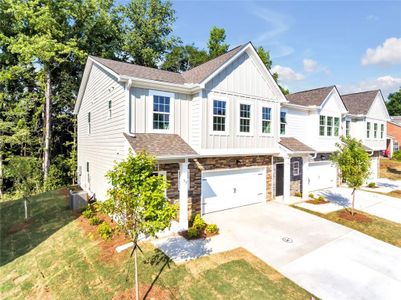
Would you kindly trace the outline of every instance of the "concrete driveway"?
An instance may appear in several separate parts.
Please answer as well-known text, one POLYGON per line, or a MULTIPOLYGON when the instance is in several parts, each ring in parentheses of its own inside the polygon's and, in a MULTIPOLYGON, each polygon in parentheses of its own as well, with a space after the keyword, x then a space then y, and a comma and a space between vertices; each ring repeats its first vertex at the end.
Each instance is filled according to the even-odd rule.
POLYGON ((253 205, 211 214, 205 216, 206 222, 218 224, 221 231, 219 238, 226 242, 231 247, 235 245, 243 247, 310 292, 323 299, 399 299, 401 292, 401 249, 340 225, 287 206, 283 204, 273 203, 253 205))
MULTIPOLYGON (((401 223, 401 199, 365 191, 357 191, 355 203, 355 208, 357 209, 379 217, 387 219, 394 222, 401 223)), ((323 195, 328 200, 333 203, 335 203, 342 207, 350 207, 352 199, 352 189, 343 187, 334 188, 320 191, 315 193, 317 195, 323 195)))

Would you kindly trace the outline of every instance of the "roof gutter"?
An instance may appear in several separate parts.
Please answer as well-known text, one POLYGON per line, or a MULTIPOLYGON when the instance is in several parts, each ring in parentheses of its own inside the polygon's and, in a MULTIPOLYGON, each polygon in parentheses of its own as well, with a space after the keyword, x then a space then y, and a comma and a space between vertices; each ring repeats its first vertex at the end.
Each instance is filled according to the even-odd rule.
POLYGON ((309 106, 305 106, 296 104, 294 104, 287 102, 288 103, 283 103, 283 104, 285 107, 294 108, 302 110, 306 110, 307 111, 312 110, 316 110, 322 108, 319 106, 313 105, 309 106))

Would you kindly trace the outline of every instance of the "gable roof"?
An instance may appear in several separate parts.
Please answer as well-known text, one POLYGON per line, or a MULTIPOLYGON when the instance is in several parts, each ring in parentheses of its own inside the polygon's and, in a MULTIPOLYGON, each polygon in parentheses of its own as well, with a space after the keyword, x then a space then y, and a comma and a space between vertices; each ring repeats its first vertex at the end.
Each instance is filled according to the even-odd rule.
POLYGON ((179 135, 175 134, 168 134, 146 133, 138 133, 134 135, 123 134, 131 146, 135 151, 145 151, 150 154, 156 157, 163 157, 170 156, 183 157, 194 156, 198 155, 196 151, 191 148, 179 135))
POLYGON ((346 107, 350 114, 361 115, 359 114, 366 115, 369 111, 369 110, 373 103, 377 95, 380 90, 371 90, 373 91, 368 91, 349 94, 343 95, 341 96, 346 107))
POLYGON ((295 138, 291 137, 281 137, 279 144, 291 151, 294 152, 311 152, 309 153, 315 152, 315 150, 308 146, 304 144, 295 138))
POLYGON ((304 106, 318 106, 322 105, 324 101, 333 89, 333 88, 337 88, 334 85, 333 86, 323 87, 310 90, 302 91, 286 95, 288 101, 292 104, 304 106))

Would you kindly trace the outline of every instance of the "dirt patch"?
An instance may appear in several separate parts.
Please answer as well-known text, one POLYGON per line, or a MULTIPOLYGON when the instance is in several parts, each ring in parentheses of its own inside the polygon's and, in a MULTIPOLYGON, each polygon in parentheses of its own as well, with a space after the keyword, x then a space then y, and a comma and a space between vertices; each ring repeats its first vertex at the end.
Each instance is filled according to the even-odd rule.
POLYGON ((7 234, 10 235, 14 234, 31 226, 34 222, 34 221, 32 218, 20 223, 17 223, 13 225, 8 229, 7 234))
POLYGON ((354 215, 353 215, 349 212, 344 210, 344 211, 339 212, 338 215, 341 218, 350 221, 354 221, 358 222, 369 223, 373 221, 371 218, 366 215, 359 213, 354 213, 354 215))
MULTIPOLYGON (((160 286, 154 285, 152 287, 149 285, 144 284, 140 284, 139 289, 139 298, 142 299, 175 299, 174 295, 172 295, 172 291, 165 289, 161 288, 160 286)), ((112 298, 114 300, 122 300, 135 299, 135 290, 136 289, 132 288, 119 293, 112 298)))
POLYGON ((322 199, 311 199, 304 202, 316 205, 326 204, 330 202, 329 201, 322 199))
POLYGON ((386 195, 396 197, 401 198, 401 190, 395 190, 393 191, 392 191, 386 194, 386 195))

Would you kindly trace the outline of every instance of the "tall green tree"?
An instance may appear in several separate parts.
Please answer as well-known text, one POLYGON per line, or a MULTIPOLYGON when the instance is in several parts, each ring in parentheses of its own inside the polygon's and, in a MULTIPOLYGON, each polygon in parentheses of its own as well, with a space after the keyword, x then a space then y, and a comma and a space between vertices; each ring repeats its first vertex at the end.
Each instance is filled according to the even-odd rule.
POLYGON ((125 54, 133 63, 150 67, 157 67, 164 57, 167 52, 173 48, 177 41, 177 39, 171 35, 173 31, 173 24, 175 20, 175 12, 170 1, 154 0, 132 0, 125 6, 120 6, 124 20, 124 37, 125 43, 123 49, 125 54))
POLYGON ((138 242, 141 236, 147 237, 148 236, 155 237, 157 233, 169 228, 173 219, 176 215, 177 211, 177 207, 168 201, 165 194, 168 184, 164 176, 153 176, 156 169, 156 162, 155 158, 145 153, 140 153, 134 156, 130 153, 128 157, 116 165, 112 170, 106 174, 112 187, 108 191, 109 198, 101 205, 101 209, 106 213, 115 217, 121 231, 130 238, 134 246, 133 255, 134 253, 136 295, 136 299, 139 299, 138 286, 138 279, 137 256, 138 242))
POLYGON ((201 64, 205 62, 209 59, 207 52, 196 47, 192 44, 193 45, 178 46, 174 47, 171 52, 167 54, 165 60, 161 66, 161 69, 177 72, 184 72, 201 64))
POLYGON ((225 29, 223 28, 219 28, 215 26, 213 26, 210 32, 209 39, 207 45, 208 50, 209 54, 209 58, 211 59, 221 55, 227 52, 230 45, 225 42, 226 36, 225 29))
POLYGON ((390 115, 393 116, 397 116, 401 115, 401 86, 400 89, 397 91, 393 93, 389 94, 387 104, 386 102, 387 109, 390 115))
POLYGON ((368 179, 370 172, 370 158, 368 154, 361 143, 357 140, 353 138, 347 137, 341 137, 341 143, 337 144, 338 149, 335 153, 331 155, 330 160, 339 168, 342 178, 349 187, 353 189, 352 196, 352 208, 351 212, 354 216, 354 211, 356 192, 366 181, 368 179))

